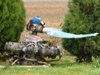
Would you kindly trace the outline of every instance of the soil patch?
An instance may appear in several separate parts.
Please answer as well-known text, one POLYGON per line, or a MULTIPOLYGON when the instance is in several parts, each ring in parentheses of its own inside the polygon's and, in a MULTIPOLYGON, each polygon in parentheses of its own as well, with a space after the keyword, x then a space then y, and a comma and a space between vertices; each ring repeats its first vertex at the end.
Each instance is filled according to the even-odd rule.
MULTIPOLYGON (((46 0, 41 1, 43 2, 37 3, 31 2, 33 3, 26 2, 24 3, 26 11, 26 23, 32 18, 36 16, 40 16, 45 23, 45 27, 48 27, 61 28, 61 24, 63 24, 65 15, 66 14, 68 10, 67 5, 68 2, 66 1, 67 2, 63 2, 63 0, 58 0, 58 2, 54 2, 55 0, 51 2, 49 2, 50 0, 47 2, 49 3, 45 3, 46 0)), ((52 37, 45 34, 38 34, 44 39, 46 39, 54 43, 55 44, 57 44, 62 41, 58 38, 52 37)), ((25 35, 26 34, 30 33, 29 31, 28 33, 25 29, 22 33, 21 38, 22 40, 25 35)), ((35 1, 38 2, 40 1, 35 1)))

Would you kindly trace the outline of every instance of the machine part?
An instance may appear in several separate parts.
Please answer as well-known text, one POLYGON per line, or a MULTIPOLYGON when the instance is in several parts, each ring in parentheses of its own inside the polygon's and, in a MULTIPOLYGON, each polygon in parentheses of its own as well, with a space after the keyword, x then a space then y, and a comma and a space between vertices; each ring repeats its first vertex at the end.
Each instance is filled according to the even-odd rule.
POLYGON ((53 61, 57 61, 60 60, 61 57, 63 52, 62 51, 60 47, 59 46, 55 46, 53 45, 48 41, 41 39, 39 36, 35 35, 26 35, 24 39, 25 40, 23 40, 19 42, 6 42, 5 47, 5 49, 10 51, 12 54, 10 60, 9 58, 10 64, 11 65, 16 65, 14 64, 19 65, 31 65, 36 64, 34 65, 39 64, 48 64, 53 61), (58 58, 60 59, 54 60, 58 55, 60 57, 58 58), (48 60, 48 61, 44 58, 52 59, 53 60, 48 60))
POLYGON ((43 28, 42 25, 33 24, 31 28, 31 30, 33 35, 37 35, 37 33, 42 33, 43 28))
POLYGON ((42 31, 44 27, 41 25, 34 24, 30 23, 29 22, 26 26, 26 28, 28 31, 32 31, 33 36, 34 35, 37 35, 37 33, 44 33, 42 31))

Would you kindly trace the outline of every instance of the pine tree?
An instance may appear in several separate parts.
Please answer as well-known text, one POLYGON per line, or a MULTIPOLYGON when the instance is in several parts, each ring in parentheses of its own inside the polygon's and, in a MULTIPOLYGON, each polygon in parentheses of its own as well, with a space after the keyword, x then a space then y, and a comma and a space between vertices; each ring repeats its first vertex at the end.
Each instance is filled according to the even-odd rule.
MULTIPOLYGON (((69 13, 66 14, 65 17, 64 23, 62 28, 64 32, 67 32, 77 34, 84 34, 91 33, 100 32, 100 0, 71 0, 68 5, 69 9, 69 13)), ((100 55, 100 35, 99 35, 95 37, 82 38, 80 39, 62 39, 62 43, 63 47, 67 50, 72 54, 76 56, 77 56, 77 61, 79 62, 86 61, 90 61, 88 62, 92 61, 92 56, 97 57, 99 57, 100 55)))
POLYGON ((24 19, 26 19, 26 15, 23 1, 21 0, 0 0, 0 52, 2 48, 3 50, 3 47, 5 43, 5 42, 10 41, 18 41, 20 37, 22 31, 23 31, 25 24, 26 20, 24 19))

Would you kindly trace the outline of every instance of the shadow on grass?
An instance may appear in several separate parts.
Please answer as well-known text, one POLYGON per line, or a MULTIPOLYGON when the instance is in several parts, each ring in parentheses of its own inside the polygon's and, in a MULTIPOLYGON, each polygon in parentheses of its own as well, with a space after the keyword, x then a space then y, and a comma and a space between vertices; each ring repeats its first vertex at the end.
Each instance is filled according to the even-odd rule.
POLYGON ((62 59, 56 62, 52 62, 51 65, 53 67, 68 67, 73 66, 78 64, 80 64, 75 61, 75 57, 71 56, 64 56, 61 58, 62 59))

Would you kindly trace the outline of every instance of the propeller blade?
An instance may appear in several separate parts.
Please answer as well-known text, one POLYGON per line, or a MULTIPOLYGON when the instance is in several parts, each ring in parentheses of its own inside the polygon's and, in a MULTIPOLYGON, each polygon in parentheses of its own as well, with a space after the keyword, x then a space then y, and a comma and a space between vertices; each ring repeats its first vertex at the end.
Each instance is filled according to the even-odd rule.
POLYGON ((51 36, 62 38, 83 38, 88 37, 95 36, 99 33, 95 33, 85 34, 78 34, 80 35, 70 33, 64 32, 60 29, 54 28, 43 28, 43 32, 51 36))

